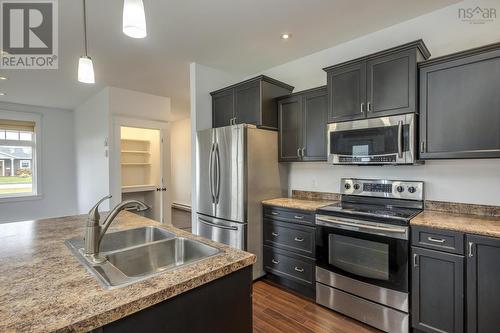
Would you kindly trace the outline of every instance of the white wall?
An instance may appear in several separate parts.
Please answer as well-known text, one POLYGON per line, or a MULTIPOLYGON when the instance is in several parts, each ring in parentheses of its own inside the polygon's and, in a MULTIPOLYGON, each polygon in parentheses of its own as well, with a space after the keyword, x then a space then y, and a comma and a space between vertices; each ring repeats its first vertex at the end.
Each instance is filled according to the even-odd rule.
POLYGON ((76 197, 75 164, 73 154, 73 113, 69 110, 56 109, 8 103, 0 103, 0 109, 11 111, 36 113, 42 115, 41 144, 41 166, 42 194, 40 198, 35 200, 0 203, 0 223, 69 215, 74 215, 77 209, 76 197))
POLYGON ((191 122, 190 118, 179 120, 171 123, 171 176, 172 202, 181 204, 191 205, 191 133, 191 122))
MULTIPOLYGON (((494 7, 500 12, 499 1, 466 1, 393 26, 284 64, 244 78, 228 80, 227 85, 262 73, 295 86, 298 91, 326 84, 326 74, 322 68, 376 52, 421 38, 425 42, 433 57, 439 56, 500 41, 500 17, 488 24, 471 24, 459 21, 458 9, 462 7, 494 7)), ((483 204, 500 205, 500 158, 489 160, 467 160, 431 161, 422 166, 372 167, 342 166, 332 166, 325 163, 290 163, 288 167, 289 189, 298 189, 315 191, 338 192, 340 177, 411 179, 426 181, 426 199, 483 204)), ((293 38, 289 42, 294 43, 293 38)))
POLYGON ((211 128, 212 124, 211 105, 211 99, 210 92, 214 91, 225 86, 227 82, 235 81, 239 76, 196 63, 190 63, 190 95, 191 117, 191 153, 192 167, 191 171, 192 187, 191 201, 193 221, 196 216, 196 137, 196 132, 204 129, 211 128))
MULTIPOLYGON (((107 148, 104 142, 109 141, 110 133, 109 94, 109 89, 105 88, 99 93, 95 95, 78 107, 74 112, 75 159, 76 161, 78 213, 87 213, 92 206, 101 198, 110 194, 109 175, 109 161, 107 148)), ((109 203, 105 202, 102 206, 102 210, 109 210, 109 203)))
POLYGON ((165 121, 166 122, 170 121, 171 113, 171 102, 170 98, 124 89, 113 87, 108 87, 109 92, 110 108, 110 114, 147 120, 165 121))

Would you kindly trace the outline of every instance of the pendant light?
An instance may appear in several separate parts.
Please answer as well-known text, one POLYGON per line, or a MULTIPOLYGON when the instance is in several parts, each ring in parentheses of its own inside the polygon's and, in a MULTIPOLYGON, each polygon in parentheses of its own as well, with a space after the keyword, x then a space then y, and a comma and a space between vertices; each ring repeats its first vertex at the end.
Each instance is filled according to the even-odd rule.
POLYGON ((94 84, 95 80, 93 64, 92 59, 88 56, 87 39, 87 33, 86 10, 86 0, 83 0, 83 17, 84 35, 84 39, 85 55, 80 57, 78 67, 78 81, 83 83, 94 84))
POLYGON ((123 33, 128 36, 134 38, 144 38, 147 36, 146 21, 145 16, 144 5, 142 0, 124 0, 123 15, 123 33))

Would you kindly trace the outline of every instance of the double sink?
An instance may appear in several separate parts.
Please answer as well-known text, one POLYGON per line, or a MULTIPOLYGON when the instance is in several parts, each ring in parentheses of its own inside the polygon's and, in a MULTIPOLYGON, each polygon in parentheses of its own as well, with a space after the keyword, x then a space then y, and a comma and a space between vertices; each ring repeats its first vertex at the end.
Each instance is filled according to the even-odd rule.
POLYGON ((205 259, 218 254, 222 251, 198 241, 179 237, 161 228, 150 226, 114 232, 105 234, 101 243, 100 254, 108 259, 101 264, 92 264, 83 254, 84 241, 82 237, 77 237, 66 241, 67 246, 78 259, 98 280, 106 288, 113 288, 128 285, 148 278, 157 274, 205 259))

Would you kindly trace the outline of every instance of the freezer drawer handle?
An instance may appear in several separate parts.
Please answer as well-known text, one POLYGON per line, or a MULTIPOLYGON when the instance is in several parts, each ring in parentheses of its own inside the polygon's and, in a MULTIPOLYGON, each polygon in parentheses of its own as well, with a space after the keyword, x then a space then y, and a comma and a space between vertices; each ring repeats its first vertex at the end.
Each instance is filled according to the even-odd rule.
POLYGON ((272 232, 272 234, 271 232, 272 236, 277 237, 279 236, 279 233, 272 232))
POLYGON ((203 219, 199 218, 200 222, 207 225, 218 228, 230 230, 238 230, 238 228, 237 227, 229 226, 221 224, 218 224, 212 223, 203 219))
POLYGON ((303 242, 304 240, 304 238, 299 237, 295 237, 294 240, 298 242, 303 242))
POLYGON ((301 272, 304 272, 304 269, 299 267, 295 267, 295 269, 294 267, 295 271, 303 273, 301 272))
POLYGON ((274 264, 279 264, 279 261, 274 259, 273 259, 270 261, 274 264))

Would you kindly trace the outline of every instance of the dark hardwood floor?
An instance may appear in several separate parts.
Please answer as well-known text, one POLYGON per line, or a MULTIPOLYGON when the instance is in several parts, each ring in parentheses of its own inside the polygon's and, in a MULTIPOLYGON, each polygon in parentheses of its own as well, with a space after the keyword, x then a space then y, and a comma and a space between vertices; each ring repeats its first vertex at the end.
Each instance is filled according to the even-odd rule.
POLYGON ((253 333, 312 333, 379 333, 380 331, 318 305, 313 302, 278 287, 264 280, 259 280, 253 284, 253 333))

